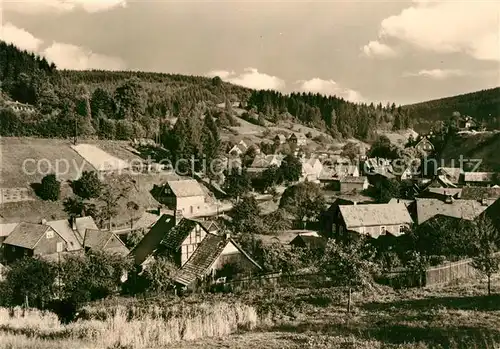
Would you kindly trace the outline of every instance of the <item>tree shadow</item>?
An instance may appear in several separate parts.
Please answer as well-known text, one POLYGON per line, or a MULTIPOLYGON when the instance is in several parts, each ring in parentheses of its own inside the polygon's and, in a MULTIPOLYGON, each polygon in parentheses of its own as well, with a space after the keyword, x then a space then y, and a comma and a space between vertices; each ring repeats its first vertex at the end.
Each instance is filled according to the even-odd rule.
POLYGON ((477 348, 493 348, 500 343, 500 330, 477 326, 447 326, 444 324, 438 327, 430 325, 426 325, 425 321, 420 320, 420 315, 413 317, 407 317, 403 320, 407 323, 415 319, 414 325, 393 323, 384 320, 372 321, 359 323, 355 322, 351 323, 330 323, 326 321, 320 322, 302 322, 298 324, 283 324, 272 328, 271 331, 278 331, 296 333, 319 333, 337 336, 347 336, 351 335, 357 338, 369 341, 376 340, 388 344, 399 345, 413 343, 424 343, 430 347, 462 349, 477 348))
POLYGON ((41 190, 42 186, 41 183, 31 183, 30 186, 37 197, 38 197, 43 200, 45 200, 42 193, 41 194, 41 190))
POLYGON ((365 304, 363 305, 363 309, 371 311, 387 311, 395 308, 407 310, 422 310, 442 307, 443 308, 461 310, 495 311, 500 309, 500 294, 496 294, 489 296, 486 295, 482 296, 458 297, 429 297, 421 299, 398 301, 385 303, 381 302, 376 302, 365 304))

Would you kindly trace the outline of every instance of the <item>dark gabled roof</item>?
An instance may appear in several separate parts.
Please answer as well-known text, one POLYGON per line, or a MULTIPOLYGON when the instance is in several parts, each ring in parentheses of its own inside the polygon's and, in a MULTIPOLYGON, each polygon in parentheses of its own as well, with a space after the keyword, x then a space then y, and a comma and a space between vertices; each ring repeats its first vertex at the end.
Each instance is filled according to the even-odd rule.
POLYGON ((326 239, 320 236, 308 235, 303 235, 299 234, 289 243, 292 245, 303 245, 310 249, 318 249, 325 248, 326 244, 326 239), (302 244, 298 241, 301 240, 302 244))
POLYGON ((4 244, 20 247, 28 249, 33 249, 39 241, 49 229, 53 230, 52 228, 46 225, 39 224, 35 224, 22 222, 17 225, 4 242, 4 244))
POLYGON ((160 244, 165 247, 173 250, 177 250, 195 227, 199 225, 201 227, 205 230, 205 227, 199 221, 183 218, 178 224, 167 232, 161 240, 160 244))
POLYGON ((497 199, 496 201, 485 210, 484 215, 488 217, 492 222, 496 228, 500 231, 500 199, 497 199))
POLYGON ((140 265, 146 261, 148 257, 152 255, 155 250, 159 247, 160 243, 165 236, 172 228, 174 224, 174 217, 173 217, 164 213, 157 221, 139 243, 131 252, 134 258, 136 264, 140 265))
POLYGON ((174 277, 174 280, 178 283, 187 286, 199 278, 202 278, 221 254, 226 246, 231 243, 253 264, 260 269, 262 268, 254 261, 231 239, 226 239, 226 237, 213 234, 207 234, 192 255, 177 273, 174 277))

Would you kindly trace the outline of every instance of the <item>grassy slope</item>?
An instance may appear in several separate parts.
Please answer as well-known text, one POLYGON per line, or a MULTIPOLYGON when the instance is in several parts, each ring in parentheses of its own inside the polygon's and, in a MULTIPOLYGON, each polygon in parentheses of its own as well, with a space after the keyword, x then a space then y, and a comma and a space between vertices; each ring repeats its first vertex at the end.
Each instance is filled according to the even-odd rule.
MULTIPOLYGON (((36 160, 47 159, 54 168, 57 160, 67 160, 70 165, 68 173, 60 177, 62 183, 61 200, 57 202, 47 202, 39 199, 31 192, 35 200, 27 202, 7 203, 0 206, 0 215, 8 222, 17 222, 22 221, 38 223, 43 219, 62 219, 67 218, 67 214, 63 211, 62 201, 67 197, 72 196, 72 191, 66 181, 78 179, 80 167, 85 171, 93 170, 92 166, 70 147, 72 143, 68 140, 7 137, 1 137, 0 142, 1 165, 2 171, 0 177, 0 187, 4 188, 19 187, 30 187, 32 183, 39 183, 44 175, 37 173, 31 175, 23 172, 23 163, 25 159, 32 159, 36 160)), ((128 196, 119 202, 119 214, 116 223, 122 223, 128 219, 130 215, 126 208, 126 202, 133 201, 141 206, 141 211, 147 208, 152 208, 158 205, 157 201, 151 196, 150 191, 155 184, 159 185, 170 179, 178 178, 178 176, 165 174, 143 174, 132 176, 123 174, 118 182, 124 186, 127 182, 133 184, 128 196)), ((115 141, 82 141, 82 143, 96 144, 102 149, 112 155, 127 161, 140 159, 140 157, 126 149, 127 142, 115 141)))

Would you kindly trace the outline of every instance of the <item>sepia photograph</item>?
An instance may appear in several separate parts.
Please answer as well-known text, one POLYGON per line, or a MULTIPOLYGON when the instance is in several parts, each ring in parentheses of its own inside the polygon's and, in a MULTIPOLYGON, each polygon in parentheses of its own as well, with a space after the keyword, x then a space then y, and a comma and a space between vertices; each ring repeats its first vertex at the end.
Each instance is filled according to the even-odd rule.
POLYGON ((0 349, 484 349, 500 349, 500 1, 489 0, 0 0, 0 349))

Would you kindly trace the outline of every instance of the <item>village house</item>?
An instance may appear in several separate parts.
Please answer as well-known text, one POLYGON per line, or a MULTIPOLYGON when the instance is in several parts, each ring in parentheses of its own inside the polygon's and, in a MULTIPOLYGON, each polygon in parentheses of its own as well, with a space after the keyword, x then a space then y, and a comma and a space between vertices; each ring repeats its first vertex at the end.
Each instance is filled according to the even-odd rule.
POLYGON ((403 203, 394 203, 390 204, 339 205, 338 215, 335 220, 333 232, 339 236, 342 236, 349 232, 363 235, 367 235, 373 238, 377 238, 382 235, 390 234, 394 236, 401 236, 405 231, 413 222, 407 209, 403 203))
POLYGON ((356 193, 361 192, 369 188, 369 184, 368 179, 364 176, 360 177, 348 176, 344 176, 339 179, 339 191, 344 194, 347 193, 356 193))
POLYGON ((455 188, 427 187, 418 194, 418 198, 436 199, 444 201, 450 196, 454 199, 460 199, 462 195, 462 188, 455 188))
POLYGON ((250 258, 230 237, 230 235, 220 232, 216 224, 215 225, 197 220, 163 215, 131 253, 137 265, 145 266, 156 256, 163 256, 169 258, 179 269, 173 279, 182 286, 191 286, 196 280, 207 278, 215 278, 218 272, 227 264, 236 263, 247 272, 261 271, 261 267, 250 258))
POLYGON ((360 174, 358 166, 346 164, 340 164, 340 163, 328 167, 324 165, 322 170, 318 177, 320 184, 325 188, 332 188, 332 190, 339 191, 339 182, 341 178, 346 177, 359 177, 360 174))
POLYGON ((2 245, 5 240, 17 226, 20 223, 4 223, 0 224, 0 247, 1 249, 2 245))
POLYGON ((277 134, 274 138, 275 145, 276 144, 280 145, 286 143, 286 139, 285 135, 281 134, 277 134))
POLYGON ((204 210, 204 207, 208 200, 207 196, 201 185, 195 179, 182 180, 168 181, 161 189, 159 196, 160 201, 176 211, 180 210, 184 216, 192 216, 204 210))
POLYGON ((457 122, 457 126, 460 131, 469 131, 471 130, 477 126, 477 122, 471 117, 466 115, 464 115, 460 117, 457 122))
POLYGON ((302 133, 293 133, 289 136, 288 141, 289 142, 297 146, 298 147, 305 146, 307 143, 307 137, 302 133))
POLYGON ((490 187, 474 187, 462 187, 460 198, 466 200, 475 200, 479 201, 486 200, 492 203, 496 201, 496 200, 500 198, 500 188, 490 187))
POLYGON ((487 209, 488 205, 489 204, 475 200, 456 200, 450 194, 446 200, 418 198, 408 208, 409 211, 416 224, 420 225, 432 218, 438 215, 472 221, 487 209))
POLYGON ((268 155, 260 154, 255 157, 251 165, 248 169, 248 173, 257 173, 262 172, 266 169, 272 166, 280 167, 283 160, 285 156, 280 154, 276 154, 268 155))
POLYGON ((316 234, 298 234, 290 243, 290 245, 296 248, 303 248, 318 252, 324 251, 325 247, 326 247, 327 239, 316 234))
POLYGON ((54 229, 47 225, 43 224, 37 224, 21 222, 13 229, 7 238, 3 241, 3 256, 7 263, 10 263, 27 256, 42 256, 67 251, 66 242, 54 229))
POLYGON ((459 185, 459 184, 463 183, 463 178, 464 174, 462 170, 463 169, 451 167, 439 167, 436 172, 438 176, 444 177, 448 181, 454 185, 459 185))
POLYGON ((493 185, 493 182, 495 178, 495 173, 493 172, 464 172, 464 181, 465 185, 469 186, 488 187, 493 185))
POLYGON ((427 136, 423 136, 415 145, 414 148, 420 152, 427 155, 427 156, 431 154, 435 151, 435 148, 433 144, 429 139, 427 136))
POLYGON ((303 181, 318 182, 319 180, 320 175, 323 169, 323 166, 320 160, 316 158, 312 158, 306 159, 307 158, 303 158, 301 159, 302 165, 302 173, 301 180, 303 181))
POLYGON ((248 150, 248 146, 242 139, 241 141, 233 146, 228 152, 229 155, 234 156, 241 156, 248 150))
POLYGON ((18 112, 34 113, 35 112, 35 108, 32 106, 28 104, 24 104, 16 101, 15 102, 7 101, 9 102, 5 102, 6 106, 12 109, 13 111, 18 112))
POLYGON ((84 236, 83 245, 85 252, 92 251, 100 251, 105 252, 111 254, 116 254, 120 255, 125 256, 129 254, 129 250, 117 235, 111 231, 106 231, 90 229, 87 229, 84 236))

